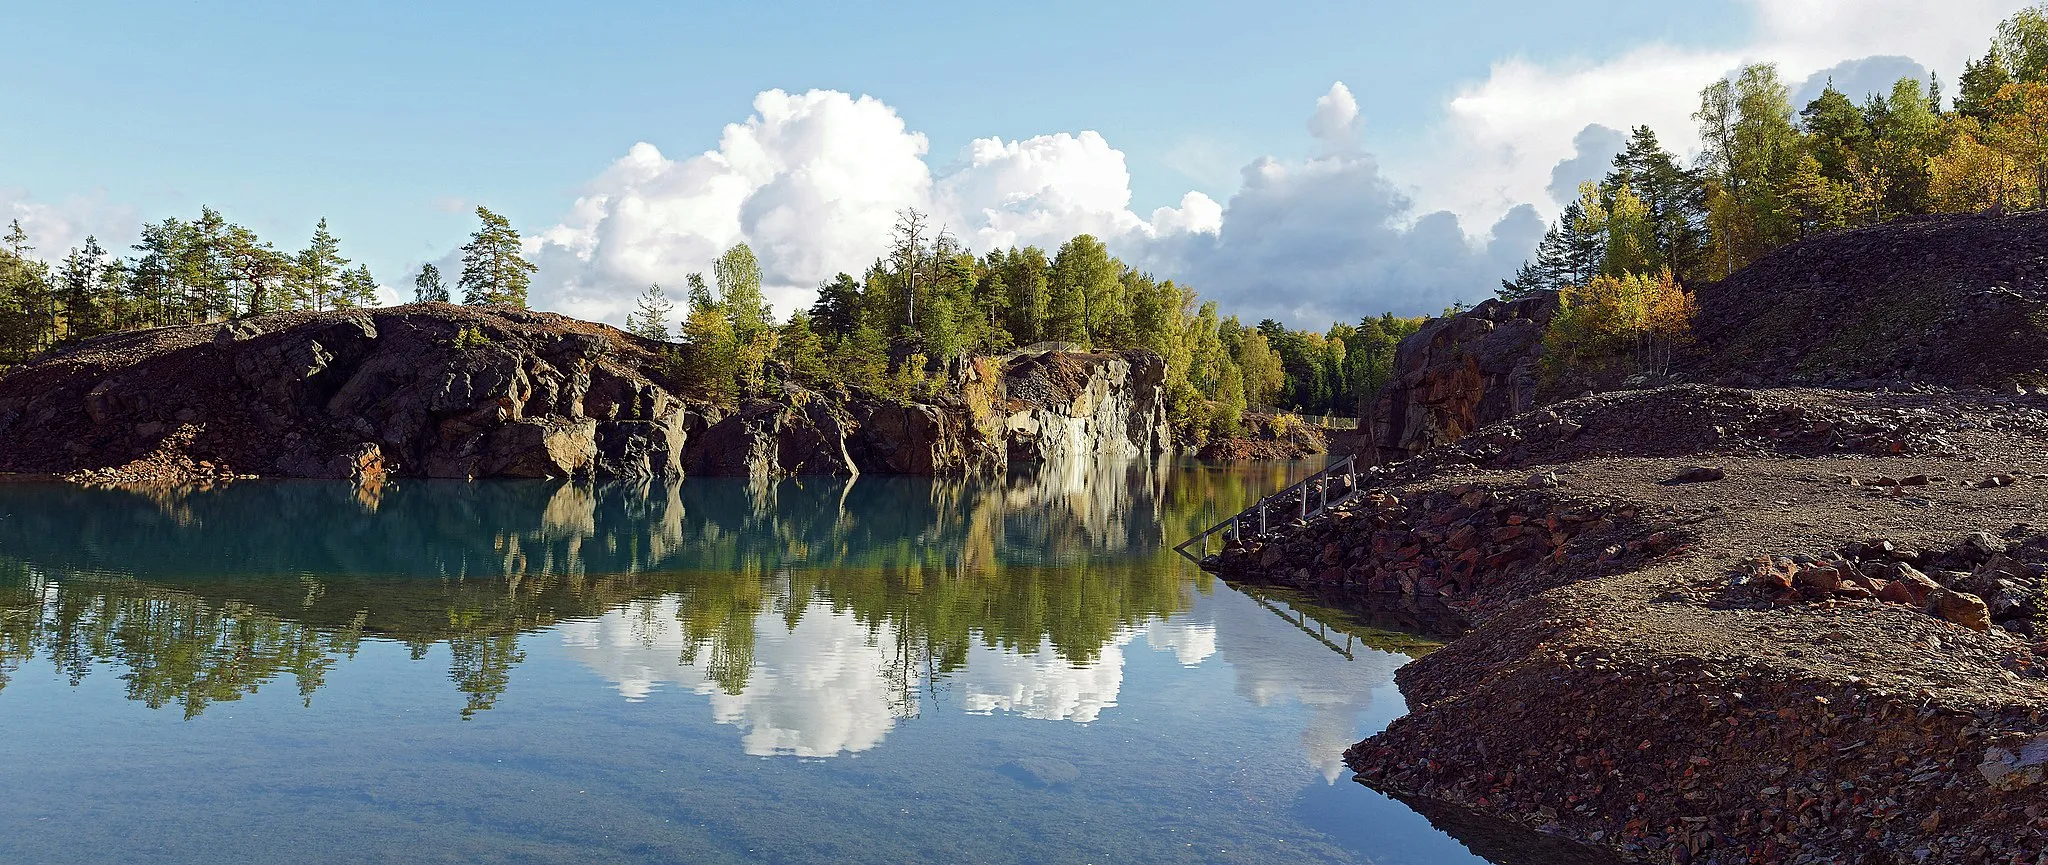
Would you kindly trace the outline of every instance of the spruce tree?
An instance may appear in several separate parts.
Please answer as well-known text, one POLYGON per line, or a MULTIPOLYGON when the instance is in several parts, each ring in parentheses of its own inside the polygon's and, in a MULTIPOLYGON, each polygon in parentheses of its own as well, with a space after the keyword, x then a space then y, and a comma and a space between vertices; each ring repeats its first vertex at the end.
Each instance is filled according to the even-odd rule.
POLYGON ((506 218, 480 205, 475 212, 482 224, 463 248, 463 269, 457 284, 463 289, 463 304, 504 304, 522 308, 526 306, 531 276, 538 268, 521 256, 519 235, 506 218))
POLYGON ((339 241, 329 232, 327 221, 322 217, 307 248, 298 254, 293 282, 293 292, 296 305, 318 310, 324 310, 337 305, 337 297, 343 293, 342 278, 350 261, 339 254, 339 241))
POLYGON ((99 335, 108 332, 108 310, 104 308, 105 297, 102 290, 106 255, 94 236, 88 236, 83 249, 72 249, 60 268, 58 277, 59 299, 66 325, 66 338, 73 340, 99 335))
POLYGON ((674 303, 667 298, 658 283, 652 283, 638 299, 636 310, 627 317, 627 331, 645 339, 666 342, 671 339, 668 321, 674 310, 674 303))
POLYGON ((1996 119, 1993 105, 2001 89, 2014 81, 2002 52, 1995 44, 1981 60, 1966 62, 1965 68, 1958 80, 1958 92, 1955 104, 1956 114, 1976 120, 1987 127, 1995 123, 1996 119))

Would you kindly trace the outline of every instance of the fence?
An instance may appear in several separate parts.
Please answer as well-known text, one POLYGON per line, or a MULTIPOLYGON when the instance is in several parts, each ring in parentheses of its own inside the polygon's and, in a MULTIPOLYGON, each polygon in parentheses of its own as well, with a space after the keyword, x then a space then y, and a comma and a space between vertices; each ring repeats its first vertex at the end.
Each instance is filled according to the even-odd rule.
POLYGON ((1257 536, 1267 535, 1275 519, 1304 523, 1357 495, 1360 490, 1355 456, 1350 456, 1319 471, 1274 494, 1265 497, 1237 514, 1214 525, 1176 546, 1175 551, 1192 560, 1199 561, 1208 555, 1209 537, 1225 533, 1225 546, 1233 539, 1242 540, 1250 529, 1257 536), (1200 555, 1187 553, 1187 547, 1200 543, 1200 555), (1332 495, 1332 486, 1338 487, 1338 494, 1332 495))

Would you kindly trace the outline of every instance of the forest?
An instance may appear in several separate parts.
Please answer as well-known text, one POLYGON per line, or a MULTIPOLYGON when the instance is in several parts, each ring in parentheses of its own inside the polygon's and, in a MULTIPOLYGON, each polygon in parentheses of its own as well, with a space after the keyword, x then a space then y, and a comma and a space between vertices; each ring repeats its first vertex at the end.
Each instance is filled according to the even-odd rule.
POLYGON ((1668 365, 1672 346, 1685 340, 1694 303, 1686 287, 1721 279, 1780 246, 1820 233, 1875 224, 1911 215, 2017 211, 2048 207, 2048 4, 2023 10, 2001 23, 1985 54, 1962 69, 1953 101, 1945 98, 1939 77, 1905 78, 1857 103, 1830 83, 1815 99, 1796 107, 1775 64, 1751 64, 1701 90, 1694 114, 1702 149, 1689 167, 1661 145, 1653 129, 1638 125, 1602 181, 1581 184, 1579 196, 1547 230, 1535 254, 1497 292, 1506 299, 1556 289, 1566 302, 1546 341, 1553 366, 1595 357, 1627 356, 1644 372, 1668 365))
MULTIPOLYGON (((1051 253, 1029 246, 975 255, 914 209, 901 212, 887 253, 856 276, 841 273, 819 285, 815 304, 778 322, 762 293, 760 263, 744 243, 723 252, 707 275, 689 274, 679 300, 658 284, 646 287, 626 327, 640 337, 670 343, 675 372, 699 397, 721 402, 770 393, 784 381, 816 388, 851 386, 902 399, 922 398, 943 384, 946 363, 962 355, 990 355, 1037 343, 1056 342, 1092 350, 1149 349, 1167 358, 1170 408, 1187 442, 1237 434, 1243 413, 1254 408, 1347 416, 1390 375, 1393 346, 1422 322, 1384 314, 1319 332, 1292 330, 1271 319, 1247 326, 1172 280, 1159 280, 1118 260, 1094 236, 1078 235, 1051 253)), ((146 226, 130 257, 114 256, 90 238, 53 267, 33 257, 34 245, 16 223, 0 247, 0 365, 22 362, 40 352, 108 333, 293 310, 324 310, 377 304, 376 282, 364 265, 352 265, 323 220, 302 252, 284 252, 209 208, 194 220, 169 219, 146 226)), ((429 263, 414 278, 414 301, 525 305, 535 266, 521 257, 518 233, 503 216, 479 206, 479 226, 462 250, 462 266, 452 285, 429 263)))
MULTIPOLYGON (((1663 372, 1687 337, 1694 304, 1691 287, 1717 280, 1782 245, 1813 235, 1918 214, 2021 210, 2048 207, 2048 6, 2036 6, 2003 21, 1982 58, 1967 63, 1949 100, 1939 78, 1903 79, 1858 103, 1831 85, 1806 105, 1795 107, 1776 65, 1751 64, 1701 90, 1694 114, 1702 149, 1689 161, 1666 149, 1648 126, 1635 127, 1604 179, 1584 184, 1525 264, 1498 289, 1504 299, 1557 290, 1564 306, 1546 338, 1550 367, 1622 361, 1638 372, 1663 372)), ((1235 435, 1247 410, 1359 416, 1391 372, 1394 346, 1426 320, 1384 314, 1314 332, 1267 320, 1247 325, 1183 285, 1130 267, 1090 235, 1077 235, 1050 252, 1033 246, 973 252, 917 210, 900 212, 886 253, 860 271, 825 280, 813 305, 778 322, 762 295, 760 264, 744 243, 724 252, 707 276, 692 273, 676 298, 660 285, 647 286, 627 327, 643 337, 673 343, 677 372, 706 399, 729 401, 770 391, 784 381, 816 387, 851 386, 910 400, 939 385, 951 360, 1053 341, 1095 350, 1146 349, 1167 358, 1170 408, 1184 441, 1235 435)), ((114 332, 292 310, 324 310, 377 303, 376 282, 364 265, 352 265, 323 219, 303 249, 290 253, 204 207, 197 218, 147 224, 129 255, 113 254, 91 238, 53 262, 43 259, 17 223, 0 241, 0 368, 72 342, 114 332)), ((453 285, 429 264, 414 277, 415 301, 524 304, 535 266, 520 255, 519 234, 504 217, 481 206, 453 285)))

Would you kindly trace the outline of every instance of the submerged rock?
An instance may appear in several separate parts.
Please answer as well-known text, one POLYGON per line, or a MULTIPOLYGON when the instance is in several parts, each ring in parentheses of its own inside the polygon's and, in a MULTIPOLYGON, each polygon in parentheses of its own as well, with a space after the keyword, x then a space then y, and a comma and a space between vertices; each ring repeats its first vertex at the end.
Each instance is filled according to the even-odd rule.
POLYGON ((1067 761, 1044 757, 1024 757, 1003 764, 998 771, 1030 786, 1049 788, 1070 785, 1079 780, 1080 773, 1077 767, 1067 761))

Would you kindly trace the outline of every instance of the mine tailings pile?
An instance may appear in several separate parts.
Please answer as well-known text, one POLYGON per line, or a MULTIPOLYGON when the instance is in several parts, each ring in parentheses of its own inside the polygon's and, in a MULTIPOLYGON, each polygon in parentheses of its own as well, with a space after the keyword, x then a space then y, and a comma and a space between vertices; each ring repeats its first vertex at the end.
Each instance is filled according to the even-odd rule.
MULTIPOLYGON (((1458 609, 1468 629, 1397 675, 1411 712, 1346 753, 1360 781, 1404 800, 1455 833, 1494 838, 1487 825, 1547 836, 1630 862, 2040 862, 2048 851, 2048 258, 2048 214, 1921 219, 1816 238, 1783 249, 1718 284, 1697 286, 1699 342, 1664 375, 1547 370, 1540 349, 1555 297, 1491 303, 1424 328, 1400 347, 1395 375, 1367 420, 1365 491, 1319 517, 1246 533, 1204 565, 1233 581, 1284 584, 1357 609, 1427 597, 1458 609)), ((1541 845, 1485 843, 1505 863, 1541 845)))

